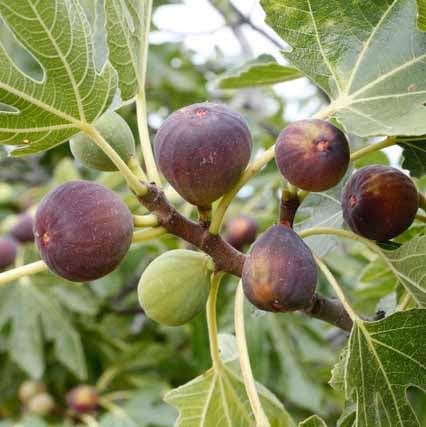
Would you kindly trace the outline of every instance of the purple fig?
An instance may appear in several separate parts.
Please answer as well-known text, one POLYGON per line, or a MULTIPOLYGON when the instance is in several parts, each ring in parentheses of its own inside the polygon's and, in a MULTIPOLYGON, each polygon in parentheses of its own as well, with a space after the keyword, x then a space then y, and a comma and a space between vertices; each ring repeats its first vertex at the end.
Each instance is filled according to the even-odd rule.
POLYGON ((11 230, 11 235, 17 240, 22 243, 34 242, 34 235, 33 230, 34 222, 33 217, 25 213, 18 216, 17 221, 11 230))
POLYGON ((94 411, 97 406, 99 401, 99 397, 96 388, 89 385, 83 385, 78 386, 74 388, 67 394, 66 399, 69 406, 71 408, 77 413, 81 414, 94 411))
POLYGON ((245 215, 239 215, 226 223, 225 228, 225 233, 224 238, 230 245, 239 250, 243 248, 245 245, 249 245, 255 241, 258 229, 258 225, 257 221, 253 218, 245 215))
POLYGON ((155 149, 156 159, 161 171, 168 181, 185 200, 203 209, 208 209, 213 201, 219 198, 235 185, 248 163, 250 158, 252 143, 251 135, 247 125, 242 116, 223 105, 208 103, 200 103, 183 108, 171 114, 158 131, 155 140, 155 149))
POLYGON ((285 128, 278 137, 275 150, 276 163, 283 176, 292 184, 304 190, 317 192, 327 190, 335 186, 345 174, 349 164, 350 156, 350 150, 348 142, 343 132, 328 122, 316 119, 296 121, 285 128))
POLYGON ((83 282, 97 279, 113 271, 126 255, 132 241, 133 221, 130 211, 120 198, 112 191, 98 184, 86 181, 73 181, 62 185, 49 193, 41 202, 36 213, 35 224, 35 231, 36 243, 41 256, 51 270, 60 276, 75 282, 83 282))
POLYGON ((8 237, 2 237, 0 240, 0 270, 4 269, 12 265, 15 261, 17 254, 17 250, 18 246, 16 240, 12 238, 8 237))
POLYGON ((256 240, 244 264, 242 276, 243 287, 246 297, 258 308, 266 311, 279 312, 295 311, 309 307, 312 303, 317 281, 317 268, 311 250, 292 229, 282 224, 278 224, 271 227, 256 240))
POLYGON ((418 192, 412 180, 397 169, 391 167, 379 165, 373 165, 362 168, 353 175, 347 183, 342 196, 343 215, 346 222, 354 232, 369 239, 382 241, 391 239, 397 236, 407 229, 413 223, 418 207, 418 192))

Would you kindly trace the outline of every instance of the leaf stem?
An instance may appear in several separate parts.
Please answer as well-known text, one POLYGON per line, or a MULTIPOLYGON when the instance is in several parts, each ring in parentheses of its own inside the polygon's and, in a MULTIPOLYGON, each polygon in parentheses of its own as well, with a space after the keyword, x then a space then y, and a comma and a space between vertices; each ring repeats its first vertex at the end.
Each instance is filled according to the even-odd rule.
POLYGON ((25 265, 0 273, 0 286, 1 286, 24 277, 49 270, 47 266, 42 260, 25 265))
POLYGON ((147 188, 132 171, 127 164, 123 161, 119 155, 109 144, 93 125, 86 125, 81 128, 105 153, 111 160, 122 174, 126 180, 129 187, 138 195, 143 195, 147 193, 147 188))
POLYGON ((247 346, 244 319, 244 295, 241 281, 240 281, 236 290, 234 312, 234 321, 240 365, 243 379, 245 387, 249 400, 256 422, 256 427, 270 427, 270 424, 263 409, 256 387, 255 381, 251 367, 247 346))
POLYGON ((380 142, 370 145, 359 150, 351 154, 351 161, 355 161, 364 156, 371 153, 382 149, 396 144, 397 142, 397 138, 393 136, 392 137, 388 137, 384 140, 380 142))
POLYGON ((419 207, 425 211, 426 211, 426 195, 422 193, 419 192, 419 207))
POLYGON ((151 227, 153 228, 148 228, 143 230, 135 231, 133 235, 132 243, 137 243, 153 239, 167 233, 166 229, 162 227, 151 227))
POLYGON ((426 223, 426 215, 417 214, 415 218, 416 220, 426 223))
POLYGON ((320 269, 332 287, 343 306, 350 317, 354 323, 361 320, 355 312, 347 300, 340 286, 332 273, 325 263, 318 256, 314 255, 316 261, 320 269))
POLYGON ((275 144, 267 150, 256 160, 250 165, 247 168, 238 181, 235 186, 222 197, 216 209, 215 210, 210 228, 210 232, 213 234, 219 234, 224 216, 230 204, 238 192, 252 177, 270 161, 274 158, 275 150, 275 144))
POLYGON ((211 281, 210 291, 207 305, 207 321, 209 338, 210 350, 213 368, 216 370, 220 369, 222 365, 220 357, 218 341, 218 335, 217 320, 216 309, 218 292, 220 283, 224 273, 220 272, 212 274, 211 281))
POLYGON ((133 215, 134 225, 136 227, 154 227, 158 226, 158 219, 156 215, 152 214, 148 214, 146 215, 133 215))
POLYGON ((153 154, 149 133, 147 118, 146 101, 145 92, 142 88, 136 97, 137 115, 138 129, 140 137, 140 141, 142 149, 143 156, 146 168, 148 177, 151 182, 155 182, 159 186, 161 182, 153 154))
POLYGON ((148 182, 148 179, 139 162, 137 157, 136 156, 132 156, 128 161, 128 165, 130 169, 141 181, 148 182))

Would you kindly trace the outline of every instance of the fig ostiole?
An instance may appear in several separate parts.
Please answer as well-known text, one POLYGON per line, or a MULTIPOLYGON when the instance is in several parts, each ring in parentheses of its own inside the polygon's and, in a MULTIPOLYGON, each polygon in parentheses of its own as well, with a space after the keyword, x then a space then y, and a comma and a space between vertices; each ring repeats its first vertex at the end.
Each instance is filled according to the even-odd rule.
POLYGON ((144 271, 139 282, 138 289, 139 302, 149 318, 161 324, 169 326, 177 326, 185 324, 192 319, 205 308, 209 293, 211 272, 214 268, 211 258, 203 253, 182 249, 178 249, 164 253, 154 260, 144 271))
POLYGON ((311 119, 297 121, 290 124, 278 136, 275 148, 275 156, 277 165, 280 171, 289 183, 307 191, 318 192, 327 190, 335 186, 342 179, 346 172, 350 161, 350 148, 344 133, 330 123, 322 120, 311 119))
POLYGON ((51 271, 62 277, 71 281, 82 282, 92 281, 104 276, 114 270, 125 256, 131 244, 133 232, 133 217, 126 205, 114 192, 96 183, 85 181, 72 181, 58 187, 46 195, 38 207, 36 214, 34 227, 36 243, 41 257, 46 263, 51 271))
POLYGON ((311 251, 299 236, 290 227, 280 224, 272 226, 255 241, 244 264, 242 276, 243 289, 246 296, 253 305, 262 310, 274 312, 283 312, 294 311, 308 308, 312 303, 317 281, 317 267, 311 251))
POLYGON ((343 215, 346 222, 355 233, 372 240, 382 241, 392 239, 406 230, 414 221, 418 207, 418 192, 412 180, 402 172, 392 167, 377 165, 370 165, 359 170, 348 180, 342 195, 342 201, 343 215))
POLYGON ((155 154, 158 165, 162 173, 175 190, 187 201, 203 210, 209 210, 211 203, 219 198, 235 185, 248 163, 251 155, 252 143, 251 133, 244 119, 240 114, 221 104, 207 103, 201 103, 188 106, 177 111, 170 115, 162 125, 155 136, 155 154))
MULTIPOLYGON (((95 127, 108 143, 117 153, 126 164, 131 157, 135 155, 135 142, 133 134, 126 121, 118 114, 114 112, 107 112, 100 117, 94 124, 95 127)), ((70 140, 70 148, 73 156, 81 162, 86 167, 101 171, 115 171, 118 169, 111 160, 96 144, 89 136, 84 133, 79 133, 70 140)))

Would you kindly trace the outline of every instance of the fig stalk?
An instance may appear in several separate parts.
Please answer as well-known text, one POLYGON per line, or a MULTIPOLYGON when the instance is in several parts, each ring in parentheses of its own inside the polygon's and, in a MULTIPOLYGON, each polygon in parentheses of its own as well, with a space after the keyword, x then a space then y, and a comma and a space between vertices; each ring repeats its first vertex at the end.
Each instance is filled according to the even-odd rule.
POLYGON ((294 220, 297 210, 300 205, 300 201, 296 191, 295 193, 288 189, 284 189, 282 193, 281 201, 280 206, 280 223, 289 227, 293 227, 294 220))

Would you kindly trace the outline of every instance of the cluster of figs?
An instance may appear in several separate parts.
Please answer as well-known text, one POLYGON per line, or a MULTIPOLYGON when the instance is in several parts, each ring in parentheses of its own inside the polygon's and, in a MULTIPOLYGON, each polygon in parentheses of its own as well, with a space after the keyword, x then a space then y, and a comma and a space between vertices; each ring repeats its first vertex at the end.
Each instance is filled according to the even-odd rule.
MULTIPOLYGON (((27 380, 22 383, 19 388, 18 395, 24 410, 40 416, 46 416, 53 413, 59 409, 53 397, 48 390, 46 384, 35 380, 27 380)), ((69 390, 66 396, 66 401, 69 414, 78 417, 83 414, 92 413, 97 409, 99 401, 98 393, 95 387, 87 384, 81 384, 69 390)))
MULTIPOLYGON (((35 216, 34 229, 35 240, 41 256, 52 271, 68 280, 86 282, 102 277, 116 268, 127 252, 132 242, 133 220, 129 209, 114 192, 94 182, 76 181, 67 183, 50 192, 39 205, 35 216)), ((174 189, 188 202, 205 211, 237 183, 250 160, 252 149, 252 137, 246 121, 240 114, 221 104, 201 103, 182 108, 170 115, 157 132, 154 143, 156 161, 161 172, 174 189)), ((263 310, 281 312, 305 309, 312 303, 317 280, 317 270, 312 252, 287 222, 274 224, 255 240, 258 226, 253 219, 241 216, 228 223, 224 238, 238 250, 255 241, 244 263, 242 278, 245 295, 257 307, 263 310)), ((395 168, 376 165, 362 168, 350 177, 342 194, 343 217, 354 232, 369 239, 381 241, 391 239, 406 230, 414 220, 419 203, 417 190, 411 179, 395 168)), ((188 321, 204 308, 208 295, 211 274, 214 269, 213 262, 206 254, 186 249, 178 249, 162 254, 148 266, 141 277, 138 290, 140 303, 149 317, 165 325, 180 325, 188 321)), ((313 119, 294 122, 285 128, 277 138, 275 157, 278 168, 288 183, 308 192, 325 191, 338 184, 347 171, 350 160, 350 148, 344 133, 327 121, 313 119)), ((135 144, 132 133, 124 120, 115 113, 106 113, 94 125, 126 163, 135 155, 135 144)), ((71 152, 83 165, 102 171, 116 170, 114 164, 87 136, 80 134, 71 139, 71 152)))

